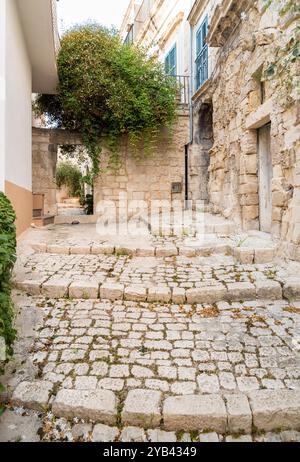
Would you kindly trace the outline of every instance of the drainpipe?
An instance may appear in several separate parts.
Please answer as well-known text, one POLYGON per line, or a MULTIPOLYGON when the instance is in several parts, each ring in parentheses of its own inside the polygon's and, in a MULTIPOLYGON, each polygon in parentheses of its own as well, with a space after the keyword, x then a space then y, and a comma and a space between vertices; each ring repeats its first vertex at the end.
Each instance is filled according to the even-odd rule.
POLYGON ((189 148, 193 142, 193 109, 192 105, 193 87, 193 27, 190 23, 190 73, 189 96, 189 140, 185 147, 185 206, 188 210, 189 192, 189 148))

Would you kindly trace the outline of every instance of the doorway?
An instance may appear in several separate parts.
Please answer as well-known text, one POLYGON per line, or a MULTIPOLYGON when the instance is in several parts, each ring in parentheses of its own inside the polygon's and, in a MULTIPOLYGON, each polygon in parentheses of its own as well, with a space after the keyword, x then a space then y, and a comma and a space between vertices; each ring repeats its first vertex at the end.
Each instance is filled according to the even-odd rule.
POLYGON ((259 198, 260 230, 264 232, 270 233, 272 224, 272 182, 273 172, 271 148, 271 124, 268 124, 258 129, 258 149, 259 171, 259 198))

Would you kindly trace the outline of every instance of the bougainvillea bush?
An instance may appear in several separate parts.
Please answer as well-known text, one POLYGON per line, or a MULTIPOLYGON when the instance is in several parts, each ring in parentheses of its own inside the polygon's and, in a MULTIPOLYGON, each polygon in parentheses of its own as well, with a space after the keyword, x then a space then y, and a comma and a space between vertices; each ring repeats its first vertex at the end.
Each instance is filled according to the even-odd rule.
POLYGON ((6 347, 6 353, 11 355, 12 349, 11 350, 12 344, 15 338, 15 331, 13 327, 13 308, 11 298, 11 276, 16 257, 16 242, 15 213, 7 197, 0 191, 0 337, 4 338, 6 347))
POLYGON ((96 25, 89 24, 75 27, 63 36, 58 59, 58 68, 59 80, 58 95, 40 95, 35 104, 35 110, 40 115, 45 113, 47 121, 56 126, 80 132, 85 146, 92 160, 94 174, 98 174, 100 149, 104 144, 109 148, 111 165, 118 164, 120 142, 123 135, 127 136, 132 148, 143 145, 144 151, 150 150, 161 128, 172 125, 175 117, 177 87, 175 79, 165 74, 164 67, 153 58, 147 56, 147 51, 134 45, 123 45, 115 31, 96 25))

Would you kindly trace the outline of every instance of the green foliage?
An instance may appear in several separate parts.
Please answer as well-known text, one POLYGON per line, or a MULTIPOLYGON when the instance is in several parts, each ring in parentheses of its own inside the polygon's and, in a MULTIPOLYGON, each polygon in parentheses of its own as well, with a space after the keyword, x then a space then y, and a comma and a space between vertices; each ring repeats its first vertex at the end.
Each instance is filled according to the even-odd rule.
POLYGON ((63 186, 67 187, 71 196, 74 197, 82 197, 82 175, 80 169, 75 165, 69 162, 62 162, 58 164, 56 172, 56 183, 59 188, 63 186))
POLYGON ((93 199, 93 195, 91 194, 87 194, 85 197, 84 204, 84 208, 85 212, 87 215, 91 215, 93 214, 94 206, 93 199))
POLYGON ((35 104, 35 109, 38 114, 45 114, 49 121, 59 127, 79 131, 92 162, 92 175, 99 174, 99 161, 102 145, 108 146, 110 153, 110 166, 117 167, 120 161, 120 144, 124 135, 128 136, 131 148, 136 151, 142 146, 147 153, 152 148, 153 142, 162 126, 171 127, 175 117, 177 86, 174 78, 166 76, 163 66, 154 59, 147 56, 147 51, 136 46, 122 44, 115 31, 96 25, 81 25, 71 30, 62 38, 61 49, 58 58, 59 88, 58 96, 40 95, 35 104))
POLYGON ((11 299, 11 274, 16 258, 16 230, 14 222, 16 217, 12 207, 9 201, 4 194, 0 191, 0 337, 4 337, 6 344, 7 354, 12 354, 12 344, 15 338, 15 331, 13 327, 13 307, 11 299))

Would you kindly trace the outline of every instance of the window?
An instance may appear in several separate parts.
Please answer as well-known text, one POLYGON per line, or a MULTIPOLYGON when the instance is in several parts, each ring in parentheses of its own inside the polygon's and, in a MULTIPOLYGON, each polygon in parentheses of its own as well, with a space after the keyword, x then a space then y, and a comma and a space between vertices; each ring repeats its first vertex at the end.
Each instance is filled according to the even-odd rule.
POLYGON ((167 55, 165 59, 165 68, 166 74, 174 76, 178 75, 177 74, 177 48, 176 43, 167 55))
POLYGON ((208 46, 206 42, 206 38, 208 29, 208 18, 206 17, 199 28, 196 35, 196 62, 195 60, 196 68, 196 90, 201 87, 204 82, 208 79, 208 46))

